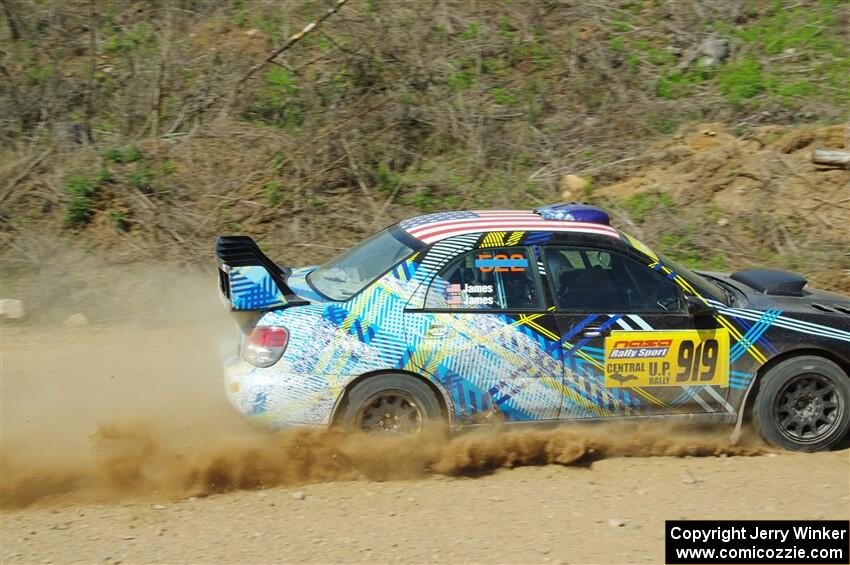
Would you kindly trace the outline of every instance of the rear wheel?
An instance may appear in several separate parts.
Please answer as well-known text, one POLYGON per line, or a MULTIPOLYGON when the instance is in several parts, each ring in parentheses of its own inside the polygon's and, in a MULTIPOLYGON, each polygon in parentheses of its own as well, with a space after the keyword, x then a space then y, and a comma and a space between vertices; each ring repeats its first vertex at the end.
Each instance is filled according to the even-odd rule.
POLYGON ((754 405, 753 420, 762 436, 770 443, 790 450, 815 451, 828 449, 840 443, 850 430, 850 380, 847 375, 838 365, 827 359, 815 356, 800 356, 783 361, 768 371, 764 377, 754 405))
POLYGON ((428 385, 414 377, 402 375, 379 375, 365 380, 355 385, 349 392, 346 406, 339 422, 347 429, 371 433, 418 433, 444 423, 444 418, 441 406, 434 393, 428 385))

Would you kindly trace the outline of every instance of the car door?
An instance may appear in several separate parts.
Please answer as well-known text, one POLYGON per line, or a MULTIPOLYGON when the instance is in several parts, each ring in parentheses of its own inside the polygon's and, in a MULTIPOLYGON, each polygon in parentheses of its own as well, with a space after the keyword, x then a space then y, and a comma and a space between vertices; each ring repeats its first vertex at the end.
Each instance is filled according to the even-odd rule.
POLYGON ((555 306, 555 312, 564 350, 564 401, 561 418, 707 413, 712 414, 732 414, 733 410, 726 401, 728 390, 728 334, 710 318, 700 320, 699 330, 688 312, 684 294, 673 281, 630 256, 616 250, 593 247, 551 246, 544 250, 547 280, 555 306))
POLYGON ((563 369, 558 345, 558 330, 553 314, 546 309, 533 248, 525 246, 503 247, 476 247, 457 254, 428 281, 422 306, 408 308, 405 313, 405 324, 412 343, 411 363, 437 379, 451 396, 457 421, 470 422, 498 420, 517 421, 557 419, 561 406, 560 392, 563 369))

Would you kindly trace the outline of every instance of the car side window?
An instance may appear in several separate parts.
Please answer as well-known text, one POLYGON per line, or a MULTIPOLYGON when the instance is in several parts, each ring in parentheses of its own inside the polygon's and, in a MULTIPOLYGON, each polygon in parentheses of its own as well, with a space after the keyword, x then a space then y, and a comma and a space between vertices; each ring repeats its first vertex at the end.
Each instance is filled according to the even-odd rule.
POLYGON ((541 303, 534 272, 526 248, 481 248, 464 254, 454 260, 435 277, 429 288, 424 307, 431 309, 487 310, 520 309, 537 309, 541 307, 541 303))
POLYGON ((617 252, 597 249, 565 247, 549 247, 544 251, 547 271, 559 310, 623 312, 681 312, 684 308, 681 293, 675 284, 662 275, 633 259, 617 252))

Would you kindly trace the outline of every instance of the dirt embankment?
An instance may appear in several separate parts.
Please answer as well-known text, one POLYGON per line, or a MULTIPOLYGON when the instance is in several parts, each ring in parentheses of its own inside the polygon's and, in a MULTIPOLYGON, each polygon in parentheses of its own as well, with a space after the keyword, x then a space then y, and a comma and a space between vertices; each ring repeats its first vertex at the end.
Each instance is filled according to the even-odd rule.
POLYGON ((722 270, 756 266, 795 270, 807 276, 819 286, 850 293, 850 257, 846 252, 850 239, 850 170, 815 165, 810 157, 814 149, 848 150, 847 126, 801 127, 764 126, 738 137, 721 123, 685 126, 672 138, 652 146, 633 163, 623 163, 629 170, 620 181, 595 190, 592 197, 615 207, 618 222, 625 228, 636 232, 651 245, 677 258, 708 269, 722 270))

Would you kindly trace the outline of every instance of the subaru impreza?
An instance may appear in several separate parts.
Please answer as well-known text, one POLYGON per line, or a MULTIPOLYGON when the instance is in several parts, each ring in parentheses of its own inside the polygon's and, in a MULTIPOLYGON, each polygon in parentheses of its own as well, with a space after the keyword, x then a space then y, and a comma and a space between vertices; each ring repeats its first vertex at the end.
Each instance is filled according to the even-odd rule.
POLYGON ((221 236, 216 243, 221 297, 235 315, 240 327, 224 361, 225 386, 230 402, 252 422, 275 429, 293 426, 337 426, 369 432, 416 432, 434 424, 455 428, 492 424, 657 417, 699 419, 740 427, 749 419, 767 441, 784 448, 811 451, 833 447, 845 437, 850 427, 850 306, 847 297, 811 288, 804 277, 777 270, 752 270, 730 273, 695 271, 674 262, 612 225, 604 209, 568 202, 530 210, 453 211, 412 217, 386 228, 318 267, 284 268, 270 260, 248 236, 221 236))

